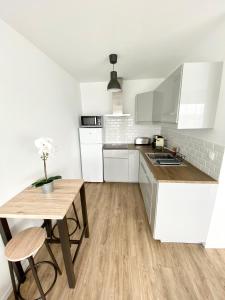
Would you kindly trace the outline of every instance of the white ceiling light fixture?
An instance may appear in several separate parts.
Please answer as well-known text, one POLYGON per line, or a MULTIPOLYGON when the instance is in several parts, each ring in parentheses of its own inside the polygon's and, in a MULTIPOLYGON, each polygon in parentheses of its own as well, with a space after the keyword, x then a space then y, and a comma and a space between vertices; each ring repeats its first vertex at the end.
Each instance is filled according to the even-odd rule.
POLYGON ((122 90, 121 87, 121 86, 117 78, 117 73, 118 72, 114 71, 114 64, 118 63, 117 62, 117 54, 110 54, 109 57, 110 63, 113 64, 113 71, 111 71, 110 76, 110 80, 107 87, 107 90, 111 92, 120 92, 122 90))

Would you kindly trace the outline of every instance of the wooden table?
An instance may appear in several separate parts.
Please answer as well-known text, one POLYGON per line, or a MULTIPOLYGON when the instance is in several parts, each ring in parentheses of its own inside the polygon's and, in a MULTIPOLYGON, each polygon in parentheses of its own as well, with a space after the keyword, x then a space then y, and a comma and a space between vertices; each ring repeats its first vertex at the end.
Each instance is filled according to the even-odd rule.
MULTIPOLYGON (((71 179, 65 180, 63 179, 54 181, 54 192, 47 194, 43 194, 40 188, 29 187, 17 195, 0 207, 0 232, 5 246, 12 237, 9 226, 8 225, 7 218, 27 219, 44 219, 43 227, 46 227, 48 238, 50 242, 56 243, 60 242, 69 286, 71 288, 75 288, 75 278, 73 264, 77 256, 84 234, 87 239, 89 237, 89 233, 87 212, 84 182, 83 180, 71 179), (66 218, 67 212, 79 193, 80 193, 80 197, 83 221, 83 228, 80 240, 70 240, 66 218), (52 239, 51 224, 51 220, 56 220, 58 225, 59 235, 59 240, 52 239), (71 244, 77 244, 78 246, 73 258, 72 259, 70 248, 71 244)), ((18 261, 17 263, 14 263, 14 268, 17 278, 22 283, 25 279, 25 275, 21 265, 18 261)))

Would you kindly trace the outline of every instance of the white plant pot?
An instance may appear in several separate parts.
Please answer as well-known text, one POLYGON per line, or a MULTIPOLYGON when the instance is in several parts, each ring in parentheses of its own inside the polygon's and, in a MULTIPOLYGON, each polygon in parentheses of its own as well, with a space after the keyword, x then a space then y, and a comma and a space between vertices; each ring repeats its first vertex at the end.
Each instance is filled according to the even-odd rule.
POLYGON ((45 184, 41 186, 42 190, 42 192, 46 194, 49 193, 53 192, 54 188, 53 180, 52 182, 45 184))

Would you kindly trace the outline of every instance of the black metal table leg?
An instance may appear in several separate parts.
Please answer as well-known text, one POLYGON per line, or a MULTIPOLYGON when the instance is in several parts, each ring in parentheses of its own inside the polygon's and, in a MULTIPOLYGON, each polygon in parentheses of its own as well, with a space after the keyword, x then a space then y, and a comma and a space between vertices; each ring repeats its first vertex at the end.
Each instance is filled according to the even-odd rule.
POLYGON ((66 217, 65 216, 63 220, 57 220, 59 234, 60 242, 62 250, 63 257, 66 271, 67 275, 68 283, 70 288, 74 288, 75 286, 75 276, 73 266, 72 255, 71 257, 70 246, 69 234, 68 230, 66 217))
MULTIPOLYGON (((3 218, 0 218, 0 233, 4 244, 5 246, 12 237, 11 232, 8 225, 7 219, 3 218)), ((19 282, 23 283, 25 281, 26 277, 20 262, 16 262, 12 264, 16 275, 19 282)))
POLYGON ((89 236, 89 232, 88 217, 87 212, 86 199, 85 190, 84 183, 80 190, 80 198, 82 211, 83 223, 84 228, 86 227, 85 233, 85 237, 88 238, 89 236))
POLYGON ((46 219, 44 219, 43 227, 44 227, 46 228, 47 236, 50 240, 52 237, 52 220, 46 219))

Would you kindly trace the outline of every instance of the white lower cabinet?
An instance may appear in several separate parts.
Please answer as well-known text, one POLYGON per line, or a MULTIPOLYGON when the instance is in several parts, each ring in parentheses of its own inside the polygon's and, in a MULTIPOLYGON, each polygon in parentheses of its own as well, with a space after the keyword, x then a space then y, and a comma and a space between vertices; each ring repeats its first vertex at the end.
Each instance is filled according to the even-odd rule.
POLYGON ((148 219, 149 223, 151 226, 152 234, 154 231, 155 212, 156 202, 156 192, 157 186, 156 181, 154 177, 146 163, 142 155, 140 155, 139 177, 139 181, 140 187, 142 194, 148 219))
POLYGON ((107 182, 138 182, 139 157, 139 151, 137 150, 118 149, 112 150, 105 149, 103 150, 104 164, 104 180, 107 182))
POLYGON ((129 182, 137 183, 138 182, 139 164, 139 150, 128 150, 129 162, 129 182))
POLYGON ((149 222, 154 239, 158 239, 162 242, 202 243, 205 243, 207 237, 217 189, 217 184, 205 183, 178 183, 157 181, 154 177, 146 163, 142 155, 140 155, 139 182, 149 222))
POLYGON ((104 163, 104 180, 108 182, 128 182, 128 150, 105 150, 103 151, 104 163))

